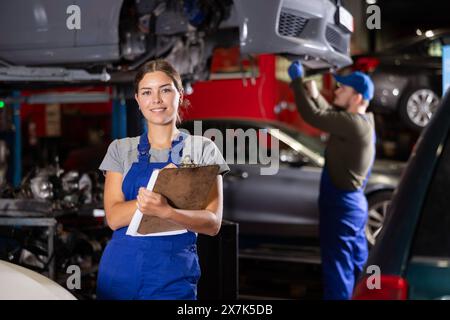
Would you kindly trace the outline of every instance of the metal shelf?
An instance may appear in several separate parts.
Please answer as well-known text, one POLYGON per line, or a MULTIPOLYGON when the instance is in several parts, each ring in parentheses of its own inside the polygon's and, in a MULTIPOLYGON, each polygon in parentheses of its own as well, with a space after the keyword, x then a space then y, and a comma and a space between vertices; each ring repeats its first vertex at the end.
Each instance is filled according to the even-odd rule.
POLYGON ((32 217, 22 218, 4 217, 0 217, 0 226, 19 226, 40 227, 44 227, 48 228, 48 238, 47 242, 48 254, 48 266, 49 278, 53 280, 55 279, 55 270, 54 247, 54 238, 57 224, 57 220, 53 218, 39 217, 38 218, 32 217))

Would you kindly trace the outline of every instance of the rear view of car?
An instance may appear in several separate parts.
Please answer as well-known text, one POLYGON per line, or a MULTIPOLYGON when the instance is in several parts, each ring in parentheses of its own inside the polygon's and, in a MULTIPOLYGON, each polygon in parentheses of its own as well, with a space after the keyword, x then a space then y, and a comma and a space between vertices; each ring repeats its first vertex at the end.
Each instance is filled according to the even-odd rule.
POLYGON ((396 114, 401 121, 403 125, 419 133, 430 121, 432 117, 436 112, 442 95, 442 47, 450 42, 450 29, 438 29, 436 30, 429 30, 423 34, 415 34, 383 50, 367 56, 354 56, 354 69, 370 73, 375 84, 375 93, 374 98, 371 102, 372 111, 381 114, 396 114))
POLYGON ((371 252, 363 274, 355 289, 354 299, 380 299, 393 300, 416 299, 450 299, 450 227, 450 198, 447 193, 450 188, 450 92, 444 99, 436 115, 422 135, 413 154, 392 202, 384 227, 375 246, 371 252))

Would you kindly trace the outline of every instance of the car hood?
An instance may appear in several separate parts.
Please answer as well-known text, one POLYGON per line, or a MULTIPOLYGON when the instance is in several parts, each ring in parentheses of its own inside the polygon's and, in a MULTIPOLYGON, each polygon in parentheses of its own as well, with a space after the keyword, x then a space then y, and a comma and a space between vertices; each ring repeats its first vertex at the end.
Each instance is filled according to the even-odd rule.
POLYGON ((36 272, 8 262, 0 260, 0 300, 76 300, 76 298, 67 290, 55 282, 36 272))

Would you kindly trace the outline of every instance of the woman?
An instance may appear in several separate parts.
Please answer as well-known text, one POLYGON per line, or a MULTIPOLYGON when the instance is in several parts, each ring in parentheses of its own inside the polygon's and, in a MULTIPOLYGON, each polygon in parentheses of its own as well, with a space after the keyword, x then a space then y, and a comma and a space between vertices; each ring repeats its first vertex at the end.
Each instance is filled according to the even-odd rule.
POLYGON ((119 139, 112 142, 100 167, 105 173, 104 206, 108 225, 114 232, 111 240, 105 249, 99 267, 97 294, 99 299, 196 299, 196 290, 200 272, 196 247, 197 233, 216 235, 220 230, 222 215, 222 177, 229 169, 220 152, 212 141, 203 137, 190 135, 179 131, 176 126, 179 107, 183 105, 183 90, 180 76, 170 64, 162 60, 147 62, 138 72, 135 79, 135 98, 146 121, 148 130, 139 137, 119 139), (147 184, 153 170, 179 165, 181 159, 189 159, 198 165, 220 164, 220 172, 209 196, 208 204, 205 210, 181 210, 172 208, 162 195, 146 190, 147 184), (186 230, 175 232, 154 234, 142 237, 126 235, 126 230, 137 208, 145 215, 154 216, 182 225, 186 230))

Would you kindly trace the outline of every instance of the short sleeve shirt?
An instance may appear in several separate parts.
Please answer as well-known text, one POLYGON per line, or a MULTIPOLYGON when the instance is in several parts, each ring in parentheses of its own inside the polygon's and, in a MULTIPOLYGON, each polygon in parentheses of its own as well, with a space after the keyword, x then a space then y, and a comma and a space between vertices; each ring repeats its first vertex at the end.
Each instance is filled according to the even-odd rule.
MULTIPOLYGON (((192 164, 201 165, 212 165, 216 164, 220 166, 219 174, 224 175, 230 170, 223 157, 220 151, 217 147, 214 142, 207 138, 201 136, 187 135, 184 141, 184 145, 181 160, 188 158, 192 164)), ((138 161, 138 152, 137 148, 140 137, 136 137, 119 139, 112 141, 108 148, 107 152, 99 168, 102 172, 111 171, 122 173, 124 179, 131 167, 133 163, 138 161)), ((150 162, 168 162, 170 149, 150 149, 150 162)))

